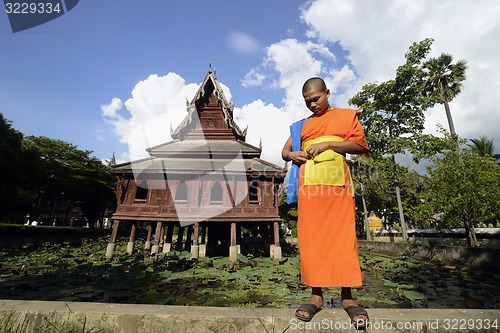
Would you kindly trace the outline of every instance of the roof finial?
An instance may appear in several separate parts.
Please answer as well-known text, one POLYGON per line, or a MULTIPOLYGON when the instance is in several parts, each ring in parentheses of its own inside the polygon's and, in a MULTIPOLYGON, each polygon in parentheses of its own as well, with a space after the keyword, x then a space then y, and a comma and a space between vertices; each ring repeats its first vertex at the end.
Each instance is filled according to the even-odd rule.
POLYGON ((211 73, 212 73, 212 64, 210 60, 209 63, 209 67, 208 72, 211 73))
POLYGON ((260 137, 259 147, 261 151, 262 149, 262 137, 260 137))

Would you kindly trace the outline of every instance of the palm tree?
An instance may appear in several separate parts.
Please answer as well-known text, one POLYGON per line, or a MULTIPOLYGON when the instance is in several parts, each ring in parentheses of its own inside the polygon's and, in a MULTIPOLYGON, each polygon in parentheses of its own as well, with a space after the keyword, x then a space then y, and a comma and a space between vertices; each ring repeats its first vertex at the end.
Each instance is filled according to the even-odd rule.
POLYGON ((500 154, 495 154, 494 152, 494 148, 493 139, 489 140, 486 136, 482 136, 480 137, 475 139, 471 139, 469 140, 473 143, 468 145, 472 150, 476 152, 481 156, 485 156, 487 155, 493 157, 497 162, 497 164, 500 158, 500 154))
POLYGON ((452 62, 454 56, 444 53, 436 58, 431 58, 424 63, 423 67, 427 74, 427 80, 425 88, 425 91, 428 96, 434 96, 440 104, 444 104, 450 130, 451 137, 456 137, 456 134, 449 106, 449 104, 460 92, 462 87, 462 83, 466 78, 467 63, 463 60, 457 61, 454 65, 452 62))

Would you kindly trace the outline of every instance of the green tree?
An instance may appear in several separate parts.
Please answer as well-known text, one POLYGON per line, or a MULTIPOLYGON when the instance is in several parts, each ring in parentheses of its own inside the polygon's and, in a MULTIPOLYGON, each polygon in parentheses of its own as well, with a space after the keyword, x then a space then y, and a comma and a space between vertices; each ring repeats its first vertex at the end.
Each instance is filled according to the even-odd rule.
POLYGON ((366 240, 371 241, 371 235, 369 227, 368 218, 368 212, 366 200, 366 189, 365 185, 367 173, 367 168, 368 164, 371 159, 365 155, 359 155, 355 156, 353 161, 347 161, 352 174, 352 179, 355 186, 355 193, 356 201, 359 198, 361 202, 361 205, 356 204, 356 207, 362 207, 361 218, 362 224, 361 222, 362 227, 361 230, 365 229, 364 230, 366 235, 366 240))
POLYGON ((30 194, 30 190, 34 183, 33 179, 37 172, 36 166, 32 162, 34 157, 31 151, 22 150, 23 134, 13 128, 11 122, 0 113, 0 169, 2 173, 2 184, 0 187, 0 218, 3 220, 10 220, 18 222, 22 222, 26 213, 30 211, 32 203, 34 199, 30 194))
POLYGON ((494 152, 494 148, 493 139, 489 139, 485 136, 481 136, 481 137, 469 140, 473 143, 468 145, 470 148, 481 156, 488 156, 486 155, 493 157, 497 163, 498 165, 498 161, 500 158, 500 154, 495 154, 494 152))
MULTIPOLYGON (((356 184, 356 193, 357 207, 362 207, 361 188, 359 179, 362 179, 364 192, 366 200, 367 212, 374 211, 378 217, 383 218, 385 225, 391 228, 400 229, 400 224, 397 198, 394 195, 394 165, 391 157, 383 157, 375 159, 371 159, 367 155, 363 155, 362 164, 358 166, 355 162, 351 167, 353 178, 356 184)), ((407 167, 397 164, 396 167, 400 185, 402 204, 405 214, 409 219, 408 226, 413 227, 422 227, 418 220, 413 219, 413 213, 412 208, 416 205, 421 204, 421 198, 426 188, 427 178, 419 174, 407 167)), ((361 212, 357 215, 360 216, 361 212)))
POLYGON ((24 139, 24 148, 37 152, 39 157, 34 163, 38 164, 42 174, 38 183, 38 189, 36 205, 36 211, 50 211, 49 221, 51 221, 57 204, 64 204, 67 208, 76 207, 82 208, 89 221, 90 226, 93 226, 97 218, 102 215, 105 209, 113 205, 114 197, 114 190, 117 178, 112 174, 110 167, 103 164, 99 159, 91 156, 91 151, 77 149, 76 145, 59 140, 43 137, 29 136, 24 139))
POLYGON ((113 210, 116 202, 115 189, 116 189, 117 177, 113 174, 110 166, 103 164, 103 162, 95 157, 88 156, 86 160, 83 175, 84 182, 82 191, 80 192, 81 196, 81 206, 87 217, 90 227, 95 227, 95 222, 102 218, 106 210, 113 210))
POLYGON ((420 42, 413 43, 405 55, 406 62, 397 68, 395 78, 381 83, 371 83, 364 86, 361 90, 348 101, 362 110, 360 120, 365 129, 372 156, 376 159, 389 156, 392 161, 393 177, 400 220, 404 239, 407 239, 406 227, 401 196, 395 155, 410 152, 416 161, 434 154, 444 147, 443 140, 434 136, 423 133, 425 120, 424 111, 435 103, 432 98, 423 94, 425 83, 425 73, 422 68, 424 59, 430 50, 433 40, 428 38, 420 42))
POLYGON ((462 60, 453 63, 453 56, 444 52, 438 57, 429 59, 424 63, 423 67, 426 73, 426 81, 425 90, 428 96, 432 97, 439 103, 444 105, 450 131, 452 137, 456 137, 456 133, 450 109, 449 104, 461 91, 462 87, 462 83, 466 78, 466 73, 467 65, 466 61, 462 60))
POLYGON ((481 156, 475 152, 467 149, 453 150, 454 149, 445 152, 442 156, 433 158, 434 165, 427 168, 430 180, 429 189, 423 197, 425 202, 420 208, 421 214, 420 218, 425 219, 439 228, 457 227, 461 225, 465 228, 468 244, 473 247, 477 247, 478 245, 474 230, 474 226, 481 222, 486 223, 494 223, 500 221, 500 170, 491 156, 481 156))
POLYGON ((420 218, 418 208, 425 202, 424 197, 428 191, 430 180, 427 175, 422 175, 412 170, 407 169, 407 171, 402 178, 402 192, 404 196, 403 206, 410 220, 409 223, 413 228, 428 228, 430 225, 420 218))
POLYGON ((295 229, 294 236, 296 236, 296 232, 298 219, 297 204, 287 204, 287 190, 285 187, 282 192, 279 207, 279 214, 283 222, 286 223, 291 230, 295 229))

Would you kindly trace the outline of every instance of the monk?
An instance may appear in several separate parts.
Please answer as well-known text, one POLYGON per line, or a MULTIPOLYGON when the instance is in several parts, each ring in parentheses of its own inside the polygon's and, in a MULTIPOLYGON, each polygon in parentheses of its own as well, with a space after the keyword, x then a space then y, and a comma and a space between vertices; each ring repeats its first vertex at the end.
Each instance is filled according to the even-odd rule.
POLYGON ((368 319, 368 313, 352 298, 351 287, 362 286, 362 275, 359 262, 357 241, 355 229, 355 203, 350 174, 345 158, 345 154, 363 154, 369 151, 365 138, 364 130, 358 119, 360 111, 351 109, 331 107, 329 101, 330 92, 322 78, 314 77, 307 80, 303 85, 302 92, 306 105, 313 114, 307 118, 291 125, 291 133, 282 150, 282 159, 293 162, 289 186, 289 198, 297 197, 298 211, 298 243, 300 255, 300 268, 303 282, 312 288, 312 294, 308 302, 301 305, 294 315, 301 320, 309 322, 322 307, 324 302, 322 287, 341 287, 341 305, 347 312, 351 320, 351 325, 360 330, 365 329, 368 319))

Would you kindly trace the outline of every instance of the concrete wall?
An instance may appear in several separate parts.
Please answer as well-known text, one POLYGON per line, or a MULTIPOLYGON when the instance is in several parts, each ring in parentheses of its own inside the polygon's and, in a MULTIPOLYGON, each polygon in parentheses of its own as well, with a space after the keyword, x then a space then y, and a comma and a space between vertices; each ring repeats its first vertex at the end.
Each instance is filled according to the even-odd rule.
MULTIPOLYGON (((468 246, 465 234, 465 230, 462 228, 453 228, 440 230, 432 229, 409 229, 408 231, 409 241, 418 244, 422 243, 427 244, 451 246, 468 246)), ((489 248, 500 249, 500 228, 475 228, 476 237, 481 248, 489 248)), ((391 242, 398 242, 402 241, 402 233, 395 230, 377 230, 372 233, 372 239, 376 241, 391 242)))
MULTIPOLYGON (((73 332, 128 333, 147 333, 151 332, 174 333, 203 333, 207 332, 221 333, 306 332, 310 333, 329 332, 356 332, 350 325, 348 317, 344 310, 337 308, 325 308, 316 315, 310 323, 300 321, 294 317, 295 309, 202 307, 124 304, 80 303, 0 300, 0 323, 4 323, 10 318, 24 325, 21 330, 4 330, 12 327, 12 323, 3 326, 3 331, 28 333, 49 332, 57 332, 65 323, 76 325, 73 332)), ((367 332, 393 333, 452 332, 500 332, 500 310, 493 309, 367 309, 370 317, 370 323, 367 332)))
MULTIPOLYGON (((468 246, 466 238, 452 237, 454 238, 444 237, 426 237, 420 236, 418 237, 409 237, 409 243, 428 245, 455 246, 459 246, 466 247, 468 246)), ((482 238, 484 239, 478 239, 480 249, 481 248, 496 249, 500 249, 500 239, 482 238)), ((383 242, 403 242, 403 238, 400 236, 374 236, 372 241, 383 242)))
POLYGON ((500 268, 500 249, 476 248, 472 248, 461 246, 448 246, 427 244, 424 242, 420 243, 413 240, 408 243, 398 242, 395 238, 393 242, 367 241, 359 240, 359 248, 361 252, 375 253, 392 256, 397 255, 403 255, 426 258, 438 257, 445 261, 452 261, 458 259, 472 266, 478 266, 490 268, 500 268))

